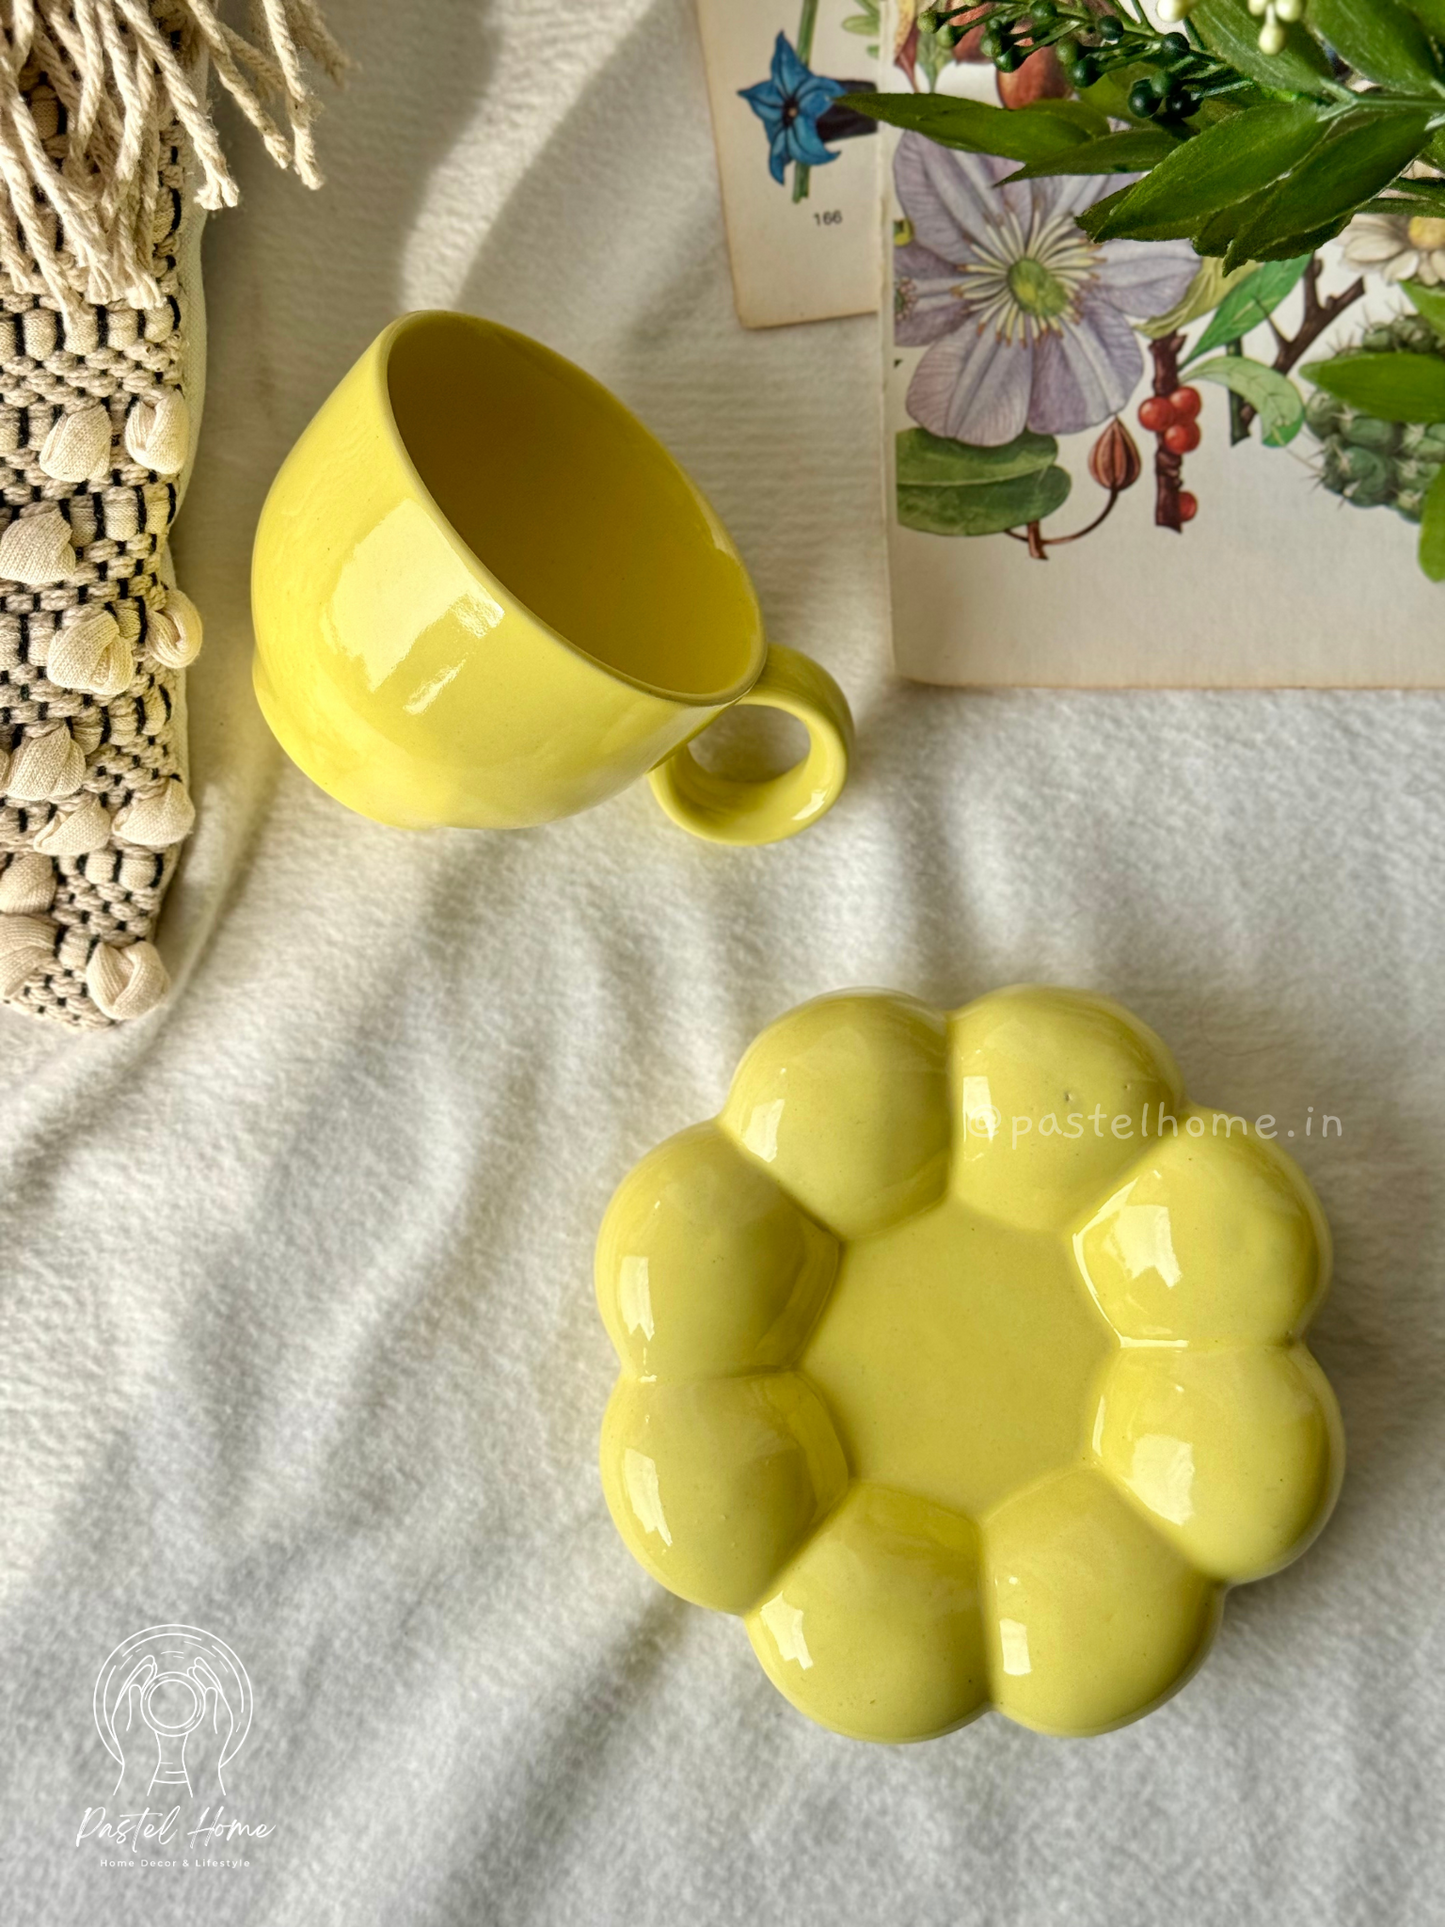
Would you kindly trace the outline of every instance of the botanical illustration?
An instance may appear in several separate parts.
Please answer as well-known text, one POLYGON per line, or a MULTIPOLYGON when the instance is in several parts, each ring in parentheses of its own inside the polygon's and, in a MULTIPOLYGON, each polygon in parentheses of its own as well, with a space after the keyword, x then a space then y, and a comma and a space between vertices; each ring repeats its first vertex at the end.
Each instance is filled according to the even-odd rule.
MULTIPOLYGON (((761 123, 766 136, 769 172, 778 185, 786 185, 791 165, 793 199, 798 202, 809 196, 811 168, 835 161, 838 151, 827 143, 874 133, 877 123, 851 107, 839 105, 840 97, 851 92, 872 92, 872 81, 833 79, 816 74, 809 68, 820 0, 804 0, 796 40, 790 43, 785 32, 777 33, 768 78, 739 91, 761 123)), ((851 15, 842 23, 846 31, 873 38, 866 52, 876 59, 880 0, 862 0, 862 11, 851 15)))
POLYGON ((1357 508, 1388 507, 1421 526, 1419 564, 1433 580, 1445 574, 1445 43, 1445 0, 1367 10, 1293 0, 1162 0, 1180 27, 1157 27, 1132 0, 1031 0, 918 11, 905 0, 896 13, 893 58, 915 91, 843 100, 904 129, 895 154, 894 345, 923 352, 911 374, 897 454, 898 520, 934 535, 1008 535, 1037 560, 1093 532, 1152 468, 1152 522, 1179 535, 1208 507, 1188 485, 1188 459, 1206 434, 1293 453, 1281 485, 1322 489, 1357 508), (935 91, 958 61, 993 62, 999 106, 935 91), (1092 429, 1087 506, 1079 508, 1058 439, 1092 429))

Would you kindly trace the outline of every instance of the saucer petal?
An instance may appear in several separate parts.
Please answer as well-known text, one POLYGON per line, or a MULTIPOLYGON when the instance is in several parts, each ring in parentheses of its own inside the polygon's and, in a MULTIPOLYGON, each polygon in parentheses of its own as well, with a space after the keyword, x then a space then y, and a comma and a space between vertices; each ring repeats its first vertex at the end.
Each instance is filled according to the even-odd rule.
POLYGON ((716 1610, 742 1614, 759 1602, 774 1577, 846 1488, 848 1471, 830 1419, 817 1395, 797 1374, 664 1383, 619 1379, 602 1425, 601 1462, 604 1492, 618 1530, 637 1560, 670 1591, 716 1610))
POLYGON ((1182 1083, 1169 1051, 1155 1034, 1112 1000, 1086 992, 1027 985, 992 993, 954 1013, 949 1020, 949 1054, 958 1124, 951 1184, 960 1200, 1004 1223, 1029 1230, 1064 1228, 1104 1196, 1113 1179, 1139 1158, 1149 1138, 1183 1101, 1182 1083))
POLYGON ((1195 1569, 1149 1525, 1099 1471, 1081 1467, 1066 1471, 1009 1499, 984 1521, 985 1615, 989 1641, 992 1698, 1001 1711, 1020 1723, 1056 1735, 1085 1735, 1105 1731, 1145 1713, 1185 1682, 1208 1647, 1218 1616, 1221 1590, 1195 1569))
POLYGON ((977 1529, 967 1517, 886 1487, 856 1483, 779 1579, 775 1590, 747 1617, 748 1634, 765 1672, 786 1698, 819 1723, 857 1739, 897 1743, 934 1737, 965 1723, 986 1708, 987 1691, 977 1529))
POLYGON ((1271 1142, 1250 1134, 1242 1119, 1190 1106, 1179 1118, 1180 1135, 1161 1137, 1074 1238, 1076 1258, 1097 1304, 1121 1336, 1138 1339, 1271 1343, 1302 1333, 1328 1282, 1330 1237, 1314 1194, 1296 1165, 1271 1142))
POLYGON ((937 1201, 946 1185, 950 1132, 945 1023, 940 1014, 911 998, 880 992, 849 992, 816 1000, 786 1015, 761 1035, 741 1062, 719 1122, 808 1212, 845 1240, 866 1236, 937 1201))
POLYGON ((711 1122, 684 1131, 656 1148, 624 1179, 605 1216, 596 1255, 596 1288, 602 1317, 623 1366, 640 1377, 674 1379, 754 1373, 778 1369, 794 1361, 833 1284, 839 1261, 838 1243, 799 1209, 765 1170, 748 1158, 711 1122))
POLYGON ((1260 1578, 1289 1562, 1304 1549, 1327 1518, 1337 1493, 1343 1466, 1343 1435, 1335 1399, 1317 1363, 1303 1347, 1195 1350, 1144 1346, 1118 1353, 1106 1377, 1094 1435, 1098 1460, 1152 1517, 1183 1555, 1211 1577, 1233 1583, 1260 1578))

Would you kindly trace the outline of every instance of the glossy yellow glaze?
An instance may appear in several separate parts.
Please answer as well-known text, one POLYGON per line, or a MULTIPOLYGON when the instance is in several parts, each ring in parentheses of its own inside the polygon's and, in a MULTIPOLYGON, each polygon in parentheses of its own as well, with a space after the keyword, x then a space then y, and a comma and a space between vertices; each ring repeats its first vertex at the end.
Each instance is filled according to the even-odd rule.
POLYGON ((1021 1723, 1060 1735, 1100 1732, 1143 1714, 1183 1683, 1209 1646, 1226 1586, 1269 1573, 1298 1554, 1329 1515, 1343 1470, 1343 1436, 1331 1391, 1300 1337, 1328 1281, 1329 1238, 1314 1194, 1290 1159, 1225 1115, 1189 1106, 1165 1046, 1118 1005, 1090 994, 1028 988, 998 992, 950 1015, 877 991, 825 998, 782 1017, 746 1054, 720 1117, 660 1146, 619 1187, 598 1240, 598 1303, 624 1369, 603 1430, 602 1480, 618 1530, 644 1567, 681 1596, 743 1616, 758 1659, 783 1694, 818 1722, 859 1738, 906 1742, 946 1732, 991 1705, 1021 1723))
POLYGON ((840 1275, 800 1361, 832 1412, 850 1464, 861 1479, 909 1491, 978 1519, 1008 1493, 1080 1455, 1086 1444, 1092 1389, 1114 1337, 1082 1290, 1065 1241, 1046 1233, 1016 1232, 950 1198, 925 1213, 845 1249, 840 1275))
POLYGON ((845 781, 852 726, 845 700, 828 674, 793 651, 767 648, 755 594, 727 532, 681 468, 612 395, 571 364, 521 335, 475 317, 425 312, 395 321, 352 368, 309 425, 277 474, 258 525, 252 572, 256 694, 285 751, 322 788, 359 813, 400 826, 519 827, 594 806, 648 773, 667 811, 694 833, 729 843, 772 842, 810 825, 834 802, 845 781), (702 770, 684 746, 726 707, 740 701, 785 708, 808 726, 811 750, 796 768, 766 783, 732 783, 702 770))

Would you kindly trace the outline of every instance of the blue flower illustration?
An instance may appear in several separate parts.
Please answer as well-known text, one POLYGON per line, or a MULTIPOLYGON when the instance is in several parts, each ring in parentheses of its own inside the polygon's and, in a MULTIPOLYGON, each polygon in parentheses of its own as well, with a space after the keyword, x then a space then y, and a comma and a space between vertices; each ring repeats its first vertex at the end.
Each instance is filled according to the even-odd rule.
POLYGON ((804 166, 821 165, 838 158, 823 142, 818 129, 819 120, 847 89, 846 83, 813 74, 782 32, 778 33, 768 80, 738 91, 766 127, 770 145, 769 169, 773 178, 782 184, 789 160, 804 166))

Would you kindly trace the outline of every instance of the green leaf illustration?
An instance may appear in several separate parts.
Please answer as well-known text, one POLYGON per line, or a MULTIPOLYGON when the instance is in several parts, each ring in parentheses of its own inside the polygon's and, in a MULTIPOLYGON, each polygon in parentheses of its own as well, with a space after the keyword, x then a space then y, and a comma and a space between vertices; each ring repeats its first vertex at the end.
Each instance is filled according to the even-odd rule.
POLYGON ((897 513, 901 525, 926 533, 949 536, 984 536, 1042 520, 1062 506, 1071 491, 1071 477, 1060 467, 1052 466, 1009 479, 955 487, 919 487, 900 484, 897 490, 897 513))
POLYGON ((1147 337, 1156 339, 1183 329, 1191 322, 1219 306, 1227 294, 1253 271, 1251 267, 1242 268, 1227 276, 1218 257, 1207 257, 1202 260, 1193 280, 1180 301, 1162 314, 1135 324, 1139 331, 1147 337))
POLYGON ((1269 367, 1247 357, 1226 355, 1191 370, 1191 380, 1215 383, 1238 395, 1253 406, 1260 420, 1263 441, 1270 446, 1283 447, 1295 438, 1304 422, 1304 404, 1298 389, 1288 377, 1269 367))
POLYGON ((954 487, 1007 480, 1048 467, 1058 455, 1057 440, 1025 430, 1011 442, 989 448, 938 436, 920 427, 900 432, 896 439, 896 472, 899 485, 954 487))
POLYGON ((1185 361, 1185 365, 1218 348, 1240 339, 1265 321, 1301 280, 1311 256, 1302 255, 1289 260, 1267 263, 1248 273, 1221 301, 1204 333, 1185 361))
POLYGON ((1079 221, 1095 242, 1124 237, 1147 239, 1177 238, 1192 235, 1205 217, 1275 183, 1279 176, 1321 143, 1325 132, 1316 105, 1307 102, 1272 103, 1214 125, 1178 148, 1133 187, 1084 211, 1079 221))
POLYGON ((1402 289, 1414 306, 1438 336, 1445 337, 1445 289, 1438 287, 1428 287, 1421 283, 1413 281, 1401 283, 1402 289))
POLYGON ((1309 25, 1323 41, 1334 47, 1349 66, 1380 85, 1403 91, 1433 90, 1441 76, 1428 39, 1416 18, 1395 0, 1316 0, 1310 0, 1307 17, 1309 25))
POLYGON ((879 0, 856 0, 863 10, 859 13, 847 17, 841 22, 843 30, 862 36, 876 36, 880 30, 880 7, 879 0))
POLYGON ((1225 258, 1228 268, 1247 258, 1274 258, 1284 252, 1301 253, 1315 237, 1328 238, 1342 227, 1359 204, 1388 185, 1417 155, 1428 137, 1428 113, 1412 108, 1372 108, 1349 111, 1331 122, 1321 140, 1280 180, 1256 199, 1235 233, 1225 258))
POLYGON ((1425 424, 1445 422, 1445 358, 1412 352, 1380 353, 1361 351, 1306 365, 1303 371, 1315 384, 1349 405, 1384 420, 1425 424))
POLYGON ((906 130, 918 132, 942 146, 993 155, 1027 164, 1084 144, 1090 137, 1086 128, 1067 116, 1037 110, 1043 103, 1013 111, 961 98, 931 95, 871 94, 840 96, 839 104, 906 130))
POLYGON ((1271 92, 1286 89, 1318 93, 1321 81, 1332 78, 1332 66, 1323 49, 1301 25, 1288 28, 1284 50, 1278 55, 1264 55, 1259 46, 1259 19, 1250 13, 1246 0, 1204 0, 1190 12, 1190 23, 1213 52, 1271 92))
POLYGON ((1113 172, 1137 172, 1154 167, 1180 146, 1177 140, 1158 130, 1140 128, 1113 133, 1068 149, 1065 154, 1030 164, 1006 179, 1013 181, 1063 174, 1103 174, 1113 172))
POLYGON ((1436 582, 1445 580, 1445 467, 1437 473, 1426 495, 1422 512, 1418 552, 1420 567, 1429 579, 1436 582))

